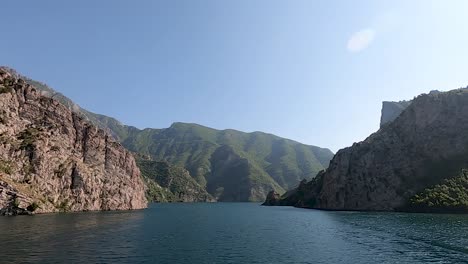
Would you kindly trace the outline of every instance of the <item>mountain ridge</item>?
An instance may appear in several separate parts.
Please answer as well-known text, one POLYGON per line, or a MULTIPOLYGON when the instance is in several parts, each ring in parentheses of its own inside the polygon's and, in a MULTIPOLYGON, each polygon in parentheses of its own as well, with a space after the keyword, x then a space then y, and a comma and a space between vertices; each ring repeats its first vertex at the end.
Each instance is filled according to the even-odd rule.
MULTIPOLYGON (((226 129, 220 130, 193 123, 173 122, 169 128, 148 128, 140 129, 133 126, 129 126, 112 117, 94 113, 80 107, 67 97, 44 84, 25 77, 27 82, 34 85, 49 95, 53 95, 72 110, 113 136, 125 147, 136 154, 149 155, 154 161, 167 161, 175 165, 186 168, 199 185, 212 191, 211 195, 219 195, 215 199, 230 201, 227 197, 235 197, 235 201, 260 201, 264 199, 269 189, 274 189, 280 192, 297 185, 300 180, 313 178, 319 171, 327 167, 333 153, 328 149, 304 144, 268 133, 257 131, 247 133, 233 129, 226 129), (230 176, 238 180, 233 182, 229 179, 221 177, 218 172, 212 169, 227 171, 223 166, 227 166, 238 173, 230 176), (220 157, 232 159, 232 164, 223 163, 218 160, 220 157), (209 179, 216 179, 216 184, 209 183, 209 179), (242 189, 242 195, 233 195, 242 189), (223 192, 230 190, 230 194, 223 192)), ((19 76, 17 72, 11 69, 6 69, 12 71, 19 76)))

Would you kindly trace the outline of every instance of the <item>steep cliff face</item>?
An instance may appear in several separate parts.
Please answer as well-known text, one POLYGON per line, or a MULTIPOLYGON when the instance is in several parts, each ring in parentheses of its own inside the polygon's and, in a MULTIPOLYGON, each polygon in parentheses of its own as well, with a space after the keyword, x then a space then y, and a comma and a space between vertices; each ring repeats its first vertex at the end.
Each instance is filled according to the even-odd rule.
POLYGON ((4 70, 0 68, 0 205, 4 213, 16 208, 28 208, 38 213, 64 211, 111 210, 139 209, 146 207, 145 188, 133 156, 104 131, 97 128, 56 100, 43 96, 40 91, 4 70))
POLYGON ((391 122, 397 118, 406 108, 410 105, 411 101, 402 101, 396 102, 388 101, 384 101, 382 104, 380 127, 381 127, 386 124, 391 122))
POLYGON ((332 160, 328 169, 324 172, 319 174, 313 181, 303 184, 298 188, 289 192, 279 201, 271 201, 275 204, 283 204, 334 210, 393 210, 402 208, 407 206, 413 196, 425 188, 441 183, 444 179, 458 176, 462 168, 466 168, 468 164, 468 138, 466 134, 468 127, 468 89, 460 89, 447 92, 434 92, 417 97, 393 122, 389 123, 373 134, 364 141, 339 151, 332 160))

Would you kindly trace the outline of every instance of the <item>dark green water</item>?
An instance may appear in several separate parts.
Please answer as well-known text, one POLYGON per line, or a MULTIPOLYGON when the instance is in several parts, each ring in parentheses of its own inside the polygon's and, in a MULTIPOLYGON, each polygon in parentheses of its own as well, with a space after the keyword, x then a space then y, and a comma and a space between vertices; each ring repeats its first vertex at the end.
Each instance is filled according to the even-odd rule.
POLYGON ((155 204, 143 211, 57 214, 0 218, 0 262, 13 263, 218 263, 429 263, 468 263, 468 215, 444 215, 389 213, 330 212, 286 207, 262 207, 257 204, 241 203, 215 203, 211 204, 155 204))

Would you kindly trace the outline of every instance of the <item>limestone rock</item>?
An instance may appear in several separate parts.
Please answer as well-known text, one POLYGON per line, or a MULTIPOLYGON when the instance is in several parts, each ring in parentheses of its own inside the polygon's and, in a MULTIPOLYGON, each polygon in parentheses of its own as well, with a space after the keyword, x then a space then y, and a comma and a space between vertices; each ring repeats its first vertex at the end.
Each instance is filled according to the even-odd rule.
POLYGON ((402 101, 396 102, 388 101, 384 101, 382 104, 380 127, 381 127, 386 124, 391 122, 397 118, 406 108, 410 105, 411 101, 402 101))
POLYGON ((145 208, 147 204, 145 196, 145 187, 140 176, 140 172, 132 155, 104 131, 91 124, 62 104, 54 99, 43 96, 41 92, 20 78, 14 76, 4 69, 0 69, 0 182, 0 206, 5 209, 14 196, 20 208, 26 209, 34 204, 35 211, 40 213, 65 211, 110 210, 121 210, 145 208))
POLYGON ((441 183, 444 179, 457 176, 463 168, 468 168, 468 137, 466 133, 468 129, 468 89, 460 89, 447 92, 434 92, 418 96, 394 121, 387 124, 362 142, 354 144, 350 147, 340 150, 333 158, 328 169, 309 182, 287 193, 282 200, 282 204, 323 209, 340 210, 381 210, 388 211, 397 210, 406 206, 410 197, 427 187, 441 183))

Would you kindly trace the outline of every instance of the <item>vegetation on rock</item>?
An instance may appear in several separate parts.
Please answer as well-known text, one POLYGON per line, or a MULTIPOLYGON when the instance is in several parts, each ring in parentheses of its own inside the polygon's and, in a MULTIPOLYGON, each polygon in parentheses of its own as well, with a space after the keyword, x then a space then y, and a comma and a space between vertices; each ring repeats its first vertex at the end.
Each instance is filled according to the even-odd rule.
POLYGON ((443 180, 441 183, 427 188, 410 198, 410 201, 408 209, 412 211, 425 212, 468 212, 468 170, 464 169, 459 176, 443 180))
POLYGON ((37 140, 40 133, 39 129, 33 127, 29 127, 23 131, 19 134, 18 139, 22 141, 20 145, 21 148, 27 150, 32 150, 34 149, 36 140, 37 140))
POLYGON ((40 207, 38 203, 34 202, 30 204, 27 208, 28 211, 33 212, 35 211, 40 207))
POLYGON ((0 94, 7 93, 9 93, 13 91, 13 89, 11 88, 12 87, 6 84, 3 85, 0 85, 0 94))
POLYGON ((146 183, 147 187, 147 197, 149 201, 160 202, 205 202, 214 201, 213 197, 191 177, 188 171, 181 167, 170 164, 164 161, 154 161, 152 160, 139 158, 137 160, 137 164, 146 183))
POLYGON ((7 174, 11 174, 13 171, 12 165, 11 162, 2 160, 0 160, 0 172, 2 172, 7 174))

